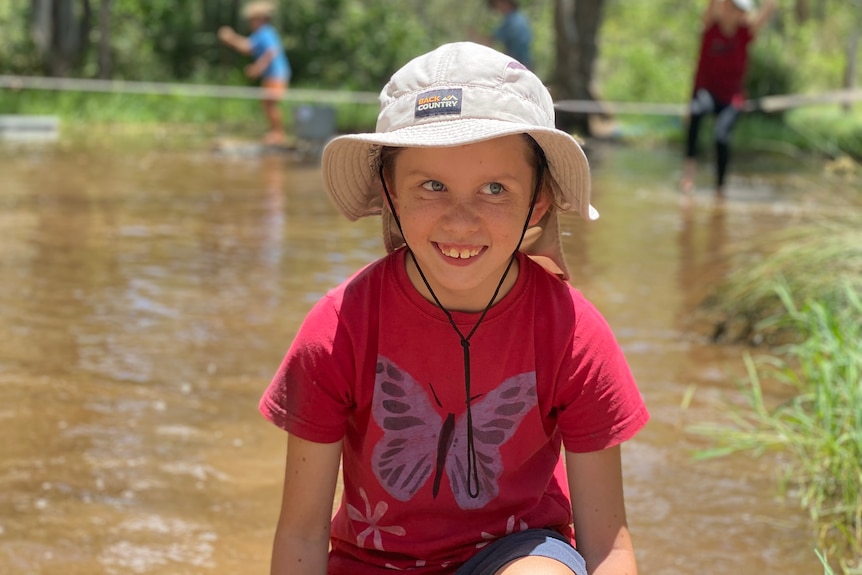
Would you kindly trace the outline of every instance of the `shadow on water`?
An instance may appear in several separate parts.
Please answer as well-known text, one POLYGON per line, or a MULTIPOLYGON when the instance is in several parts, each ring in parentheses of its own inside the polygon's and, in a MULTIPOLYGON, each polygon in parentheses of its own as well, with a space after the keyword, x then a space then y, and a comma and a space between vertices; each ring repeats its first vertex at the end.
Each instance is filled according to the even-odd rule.
MULTIPOLYGON (((381 253, 378 221, 345 222, 325 198, 317 167, 294 165, 276 156, 233 158, 202 151, 166 150, 139 144, 130 149, 81 144, 0 149, 0 435, 0 572, 58 574, 265 572, 279 501, 285 436, 257 416, 256 403, 307 310, 326 290, 381 253)), ((626 351, 655 419, 625 450, 628 504, 642 572, 664 574, 777 573, 807 575, 818 570, 804 513, 776 497, 777 458, 734 457, 700 464, 690 459, 698 442, 682 430, 689 421, 713 416, 719 396, 732 393, 741 371, 741 349, 711 346, 691 322, 691 311, 710 285, 726 272, 721 254, 726 245, 803 218, 813 203, 838 206, 831 190, 820 187, 818 173, 797 164, 737 176, 727 202, 716 206, 704 191, 687 210, 680 207, 673 183, 678 158, 670 152, 594 147, 594 202, 603 217, 591 225, 567 219, 566 248, 577 285, 603 310, 626 351), (697 390, 688 411, 679 406, 691 385, 697 390)))

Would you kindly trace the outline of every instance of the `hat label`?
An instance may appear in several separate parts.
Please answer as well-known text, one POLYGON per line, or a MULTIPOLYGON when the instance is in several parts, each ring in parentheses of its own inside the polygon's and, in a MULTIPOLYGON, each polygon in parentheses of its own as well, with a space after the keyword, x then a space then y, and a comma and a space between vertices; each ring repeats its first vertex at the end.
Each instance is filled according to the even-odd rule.
POLYGON ((452 88, 450 89, 441 89, 429 91, 422 93, 417 96, 414 117, 418 118, 442 115, 459 115, 461 111, 462 88, 452 88))

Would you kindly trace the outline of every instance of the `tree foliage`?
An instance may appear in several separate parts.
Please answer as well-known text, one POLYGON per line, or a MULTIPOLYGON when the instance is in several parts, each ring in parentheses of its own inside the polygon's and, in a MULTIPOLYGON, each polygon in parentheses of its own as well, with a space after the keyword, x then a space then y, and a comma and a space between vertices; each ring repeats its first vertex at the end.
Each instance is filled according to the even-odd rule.
MULTIPOLYGON (((0 0, 0 74, 45 74, 137 80, 230 83, 247 83, 241 72, 245 59, 216 43, 215 30, 225 23, 247 33, 239 14, 243 0, 0 0)), ((707 0, 521 0, 522 7, 534 24, 536 72, 552 86, 559 97, 586 97, 590 92, 610 100, 682 102, 687 98, 696 55, 700 14, 707 0), (569 6, 566 21, 559 6, 569 6), (571 32, 561 42, 560 30, 571 32)), ((294 72, 294 86, 375 91, 406 60, 443 42, 468 39, 489 33, 498 20, 482 0, 279 0, 275 25, 281 32, 294 72)), ((782 10, 758 40, 752 64, 751 89, 758 95, 793 90, 833 89, 855 83, 861 71, 850 66, 858 49, 858 32, 862 25, 862 0, 795 0, 781 3, 782 10)))

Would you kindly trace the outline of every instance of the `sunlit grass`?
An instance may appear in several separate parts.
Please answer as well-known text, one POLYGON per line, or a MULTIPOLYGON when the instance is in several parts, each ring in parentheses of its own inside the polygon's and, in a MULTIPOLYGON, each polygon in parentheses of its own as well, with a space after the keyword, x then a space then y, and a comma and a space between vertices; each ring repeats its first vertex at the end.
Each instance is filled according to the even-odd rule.
POLYGON ((798 338, 797 324, 789 319, 782 291, 775 288, 777 284, 783 285, 797 304, 809 300, 816 300, 831 309, 841 309, 848 305, 848 292, 862 293, 862 222, 858 217, 815 224, 791 226, 782 231, 758 238, 750 245, 740 245, 735 249, 733 271, 715 290, 703 307, 712 314, 716 323, 715 339, 741 340, 757 343, 768 342, 777 343, 798 338))
POLYGON ((845 573, 853 573, 862 554, 862 306, 861 293, 844 284, 847 304, 840 309, 812 299, 797 308, 785 284, 775 288, 787 311, 786 323, 798 331, 801 341, 778 349, 771 355, 756 359, 749 355, 745 357, 748 376, 743 392, 747 401, 744 407, 728 406, 728 425, 693 426, 692 431, 711 436, 716 445, 699 453, 700 458, 714 457, 742 451, 758 454, 768 450, 776 450, 791 456, 782 478, 784 487, 789 488, 809 512, 818 530, 818 543, 838 559, 845 573), (770 406, 764 397, 762 383, 766 379, 789 386, 792 398, 776 406, 770 406))
POLYGON ((858 103, 848 110, 838 105, 799 108, 788 115, 787 124, 799 136, 799 147, 809 150, 814 150, 825 153, 833 157, 846 153, 858 158, 862 158, 862 104, 858 103))
MULTIPOLYGON (((40 91, 36 90, 0 90, 0 114, 58 115, 64 122, 83 123, 248 123, 261 121, 259 103, 253 100, 181 96, 40 91)), ((736 152, 762 152, 795 155, 811 153, 833 158, 843 154, 862 159, 862 103, 847 112, 837 105, 800 108, 783 115, 746 114, 740 118, 733 132, 733 145, 736 152)), ((643 116, 622 114, 616 118, 621 138, 629 143, 645 145, 672 144, 681 146, 685 133, 685 119, 673 116, 643 116)), ((370 131, 374 129, 378 108, 376 104, 335 104, 339 132, 370 131)), ((291 128, 293 107, 300 104, 287 101, 284 105, 286 126, 291 128)), ((702 130, 703 145, 708 147, 711 130, 702 130)))
MULTIPOLYGON (((211 98, 184 96, 67 92, 56 92, 32 90, 14 91, 0 89, 0 114, 50 115, 59 117, 64 124, 142 124, 146 125, 193 124, 263 126, 263 117, 259 102, 249 99, 211 98)), ((373 130, 378 110, 376 104, 335 103, 337 127, 339 132, 349 132, 373 130)), ((292 129, 294 108, 304 103, 286 102, 282 106, 286 128, 292 129)))

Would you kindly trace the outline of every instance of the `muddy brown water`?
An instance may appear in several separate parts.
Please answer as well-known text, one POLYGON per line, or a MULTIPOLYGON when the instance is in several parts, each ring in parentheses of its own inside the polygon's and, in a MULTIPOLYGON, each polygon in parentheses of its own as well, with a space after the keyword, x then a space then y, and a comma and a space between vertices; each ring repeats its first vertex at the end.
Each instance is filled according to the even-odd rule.
MULTIPOLYGON (((158 142, 122 142, 0 145, 0 574, 246 574, 267 572, 272 534, 279 505, 285 436, 257 415, 256 404, 306 311, 327 289, 382 253, 378 221, 346 222, 324 196, 318 167, 277 157, 234 157, 210 153, 205 145, 167 146, 158 142)), ((691 454, 706 442, 686 431, 689 424, 716 417, 722 396, 733 398, 742 367, 742 348, 711 345, 692 318, 695 304, 726 271, 725 246, 801 220, 814 212, 844 209, 843 183, 823 177, 819 167, 780 157, 737 163, 728 199, 719 206, 704 187, 689 208, 681 207, 672 182, 679 174, 676 152, 593 146, 594 202, 603 217, 589 225, 567 218, 565 244, 575 282, 603 311, 624 347, 654 419, 624 450, 628 507, 642 574, 761 574, 804 575, 821 572, 804 510, 778 496, 777 474, 784 464, 779 456, 737 456, 699 463, 691 454), (695 391, 689 409, 681 408, 690 389, 695 391)))

